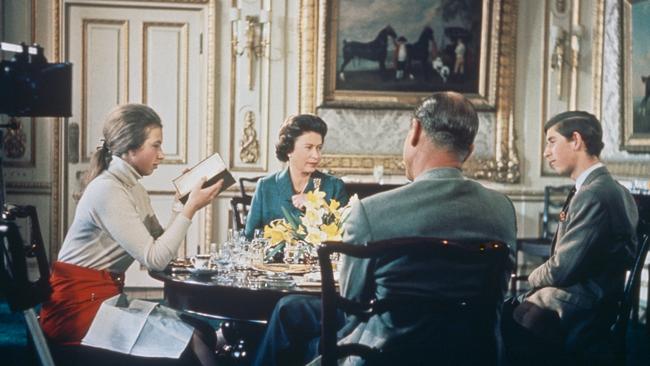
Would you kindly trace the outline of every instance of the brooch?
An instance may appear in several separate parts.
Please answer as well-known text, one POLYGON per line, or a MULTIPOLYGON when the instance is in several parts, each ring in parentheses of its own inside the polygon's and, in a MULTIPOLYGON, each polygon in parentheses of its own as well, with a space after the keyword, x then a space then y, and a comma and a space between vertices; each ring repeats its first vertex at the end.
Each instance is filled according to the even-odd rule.
POLYGON ((559 215, 559 219, 562 223, 563 222, 566 220, 567 216, 567 212, 565 211, 561 211, 559 215))

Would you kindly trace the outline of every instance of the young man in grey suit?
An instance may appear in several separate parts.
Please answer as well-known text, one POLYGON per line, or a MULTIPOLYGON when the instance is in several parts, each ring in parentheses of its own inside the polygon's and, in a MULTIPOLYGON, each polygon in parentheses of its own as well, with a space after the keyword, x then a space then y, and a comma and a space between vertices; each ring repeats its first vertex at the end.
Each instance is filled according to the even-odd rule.
POLYGON ((530 274, 528 279, 532 290, 526 294, 522 303, 514 309, 512 319, 503 319, 509 356, 514 363, 540 360, 549 355, 549 343, 578 357, 579 362, 592 365, 598 362, 609 365, 607 333, 616 318, 617 303, 622 295, 626 270, 631 266, 636 252, 638 211, 631 194, 613 178, 598 158, 603 146, 601 125, 594 115, 580 111, 568 111, 555 116, 545 124, 546 144, 544 155, 553 169, 561 175, 570 177, 576 184, 562 210, 556 234, 553 240, 550 258, 530 274), (539 358, 532 355, 538 349, 539 358))
MULTIPOLYGON (((353 206, 345 225, 344 242, 362 245, 372 241, 403 237, 438 237, 458 240, 467 239, 499 240, 513 246, 516 239, 515 208, 506 196, 463 177, 461 167, 473 150, 473 142, 478 129, 478 117, 471 103, 460 94, 451 92, 440 92, 423 101, 416 110, 404 143, 403 155, 408 179, 412 182, 400 188, 363 199, 353 206)), ((417 357, 422 362, 444 358, 443 354, 455 346, 447 344, 453 331, 468 342, 458 346, 454 355, 457 365, 466 356, 473 356, 488 365, 496 363, 500 340, 498 322, 490 330, 494 343, 486 355, 464 351, 474 349, 471 320, 451 316, 447 313, 433 314, 429 311, 423 315, 409 314, 392 318, 390 314, 372 317, 365 323, 353 318, 341 319, 343 342, 356 342, 380 348, 406 339, 410 342, 422 342, 428 347, 426 355, 405 354, 403 362, 415 361, 409 358, 417 357)), ((476 268, 454 268, 442 259, 427 264, 397 263, 392 262, 380 268, 369 268, 367 260, 345 258, 341 269, 340 280, 342 294, 349 298, 368 300, 376 296, 381 298, 392 293, 449 298, 472 296, 472 284, 481 283, 483 274, 476 268), (382 282, 375 288, 368 286, 373 271, 382 271, 382 282), (462 288, 449 284, 460 278, 466 283, 462 288)), ((308 361, 317 355, 317 338, 319 334, 320 299, 309 297, 291 297, 282 299, 275 309, 256 359, 258 365, 289 364, 286 354, 301 354, 299 362, 308 361)), ((359 364, 360 358, 350 358, 345 364, 359 364)), ((505 293, 507 273, 504 275, 501 291, 505 293)), ((494 303, 495 310, 501 303, 494 303)))

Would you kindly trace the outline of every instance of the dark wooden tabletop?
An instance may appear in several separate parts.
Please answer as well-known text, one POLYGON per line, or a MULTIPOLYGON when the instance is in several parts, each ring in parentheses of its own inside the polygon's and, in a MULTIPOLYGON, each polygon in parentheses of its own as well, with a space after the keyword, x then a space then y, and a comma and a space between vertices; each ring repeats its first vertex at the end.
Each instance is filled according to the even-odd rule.
POLYGON ((223 280, 217 275, 198 276, 185 272, 171 272, 169 269, 165 271, 149 271, 150 276, 164 283, 164 295, 167 305, 175 309, 194 312, 226 319, 262 322, 268 320, 276 303, 283 297, 292 294, 304 294, 316 296, 320 296, 320 287, 303 287, 280 284, 276 285, 272 282, 260 280, 258 276, 246 271, 237 271, 233 281, 223 280))

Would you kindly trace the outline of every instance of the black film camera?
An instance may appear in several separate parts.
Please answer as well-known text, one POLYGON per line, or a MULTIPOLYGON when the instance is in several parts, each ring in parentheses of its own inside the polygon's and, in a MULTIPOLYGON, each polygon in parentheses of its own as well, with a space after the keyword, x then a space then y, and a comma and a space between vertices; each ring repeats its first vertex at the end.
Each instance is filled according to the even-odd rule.
POLYGON ((15 52, 14 58, 10 61, 4 60, 0 62, 0 112, 12 116, 40 116, 67 117, 71 116, 72 78, 72 63, 48 63, 43 54, 43 48, 37 45, 29 46, 24 44, 18 45, 2 42, 1 47, 2 51, 15 52))

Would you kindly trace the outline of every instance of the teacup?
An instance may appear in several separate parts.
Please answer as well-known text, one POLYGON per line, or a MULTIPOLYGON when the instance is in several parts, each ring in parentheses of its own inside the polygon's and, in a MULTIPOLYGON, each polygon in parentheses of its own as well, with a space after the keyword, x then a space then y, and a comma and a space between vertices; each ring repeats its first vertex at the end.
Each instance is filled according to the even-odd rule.
POLYGON ((199 269, 205 270, 210 268, 211 256, 210 254, 198 254, 191 258, 190 260, 194 267, 194 268, 199 269))

